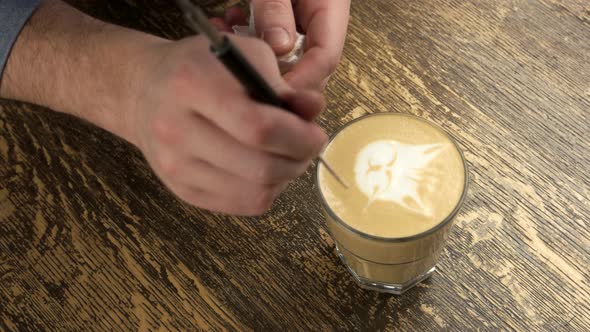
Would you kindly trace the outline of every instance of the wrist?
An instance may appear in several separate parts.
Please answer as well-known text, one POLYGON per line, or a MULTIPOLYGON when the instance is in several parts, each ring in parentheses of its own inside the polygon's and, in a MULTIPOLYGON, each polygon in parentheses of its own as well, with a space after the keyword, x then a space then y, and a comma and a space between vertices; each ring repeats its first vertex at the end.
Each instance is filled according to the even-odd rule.
POLYGON ((85 99, 91 104, 96 100, 101 100, 105 102, 98 105, 90 105, 98 109, 94 113, 101 114, 90 121, 123 138, 132 144, 139 146, 139 142, 136 131, 138 119, 146 112, 142 108, 141 101, 147 92, 145 88, 149 86, 152 79, 152 72, 157 67, 159 60, 159 49, 172 42, 167 40, 137 31, 123 29, 117 26, 111 26, 103 31, 102 43, 107 61, 105 65, 113 70, 98 74, 97 79, 102 81, 105 88, 103 92, 97 96, 89 96, 85 99))
POLYGON ((167 41, 151 35, 98 21, 57 0, 45 0, 31 18, 20 34, 8 60, 2 80, 0 97, 35 103, 54 110, 74 115, 91 122, 127 140, 133 144, 137 144, 132 124, 136 111, 136 100, 142 84, 148 80, 146 70, 150 68, 150 50, 167 41))

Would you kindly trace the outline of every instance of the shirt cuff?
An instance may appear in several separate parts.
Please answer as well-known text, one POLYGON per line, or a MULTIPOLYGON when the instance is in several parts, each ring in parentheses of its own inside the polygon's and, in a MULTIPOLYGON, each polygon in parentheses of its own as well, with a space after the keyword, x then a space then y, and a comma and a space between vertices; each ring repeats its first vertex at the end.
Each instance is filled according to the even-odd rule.
POLYGON ((27 21, 39 4, 41 0, 0 0, 0 84, 5 65, 11 50, 20 32, 27 21))

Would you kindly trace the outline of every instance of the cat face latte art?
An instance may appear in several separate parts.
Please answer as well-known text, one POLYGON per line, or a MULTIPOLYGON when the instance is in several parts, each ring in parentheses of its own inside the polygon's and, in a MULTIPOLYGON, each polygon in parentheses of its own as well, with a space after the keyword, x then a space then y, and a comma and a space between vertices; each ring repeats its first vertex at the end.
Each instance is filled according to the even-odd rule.
POLYGON ((447 237, 454 216, 458 211, 466 191, 467 176, 464 159, 455 142, 440 128, 418 117, 394 113, 383 113, 363 117, 352 122, 340 130, 333 138, 324 153, 324 157, 348 183, 354 183, 348 190, 335 181, 322 166, 318 166, 317 183, 329 230, 335 241, 340 257, 362 287, 398 294, 403 292, 434 272, 437 257, 447 237))
POLYGON ((391 140, 383 140, 370 143, 360 151, 356 159, 355 168, 355 177, 357 186, 368 198, 367 207, 376 200, 389 201, 414 212, 428 217, 433 214, 432 205, 425 201, 425 194, 433 192, 436 188, 439 170, 430 166, 432 162, 445 148, 445 144, 431 144, 413 145, 391 140))

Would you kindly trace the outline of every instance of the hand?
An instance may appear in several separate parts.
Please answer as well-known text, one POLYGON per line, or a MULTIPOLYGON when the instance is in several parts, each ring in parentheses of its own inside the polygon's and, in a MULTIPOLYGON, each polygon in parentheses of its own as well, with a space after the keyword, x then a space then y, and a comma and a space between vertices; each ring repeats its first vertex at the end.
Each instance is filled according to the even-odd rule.
POLYGON ((300 26, 306 36, 305 52, 301 60, 290 72, 285 75, 285 79, 293 86, 297 88, 317 89, 324 90, 330 76, 335 70, 340 60, 345 40, 349 16, 350 0, 252 0, 255 18, 256 28, 261 37, 271 46, 277 55, 281 55, 292 50, 295 41, 296 25, 300 26))
POLYGON ((235 44, 262 75, 300 116, 251 100, 243 88, 210 52, 208 42, 202 37, 194 37, 177 42, 154 46, 153 56, 143 68, 152 71, 143 78, 144 85, 137 95, 138 102, 132 118, 134 136, 131 140, 137 144, 156 173, 167 187, 186 202, 205 209, 237 215, 259 215, 267 211, 275 199, 291 180, 305 172, 313 158, 318 155, 327 141, 325 133, 311 121, 324 107, 323 97, 316 92, 294 90, 281 78, 272 50, 262 41, 250 38, 231 37, 235 44))

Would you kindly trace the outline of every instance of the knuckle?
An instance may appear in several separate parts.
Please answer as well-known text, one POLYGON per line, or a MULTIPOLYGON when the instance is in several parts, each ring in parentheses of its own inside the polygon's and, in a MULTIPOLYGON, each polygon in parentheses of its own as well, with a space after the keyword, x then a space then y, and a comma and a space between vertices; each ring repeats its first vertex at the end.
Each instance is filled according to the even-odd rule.
POLYGON ((170 120, 162 117, 157 117, 152 120, 151 126, 151 130, 155 138, 166 145, 170 145, 177 144, 181 139, 180 133, 171 122, 170 120))
POLYGON ((187 204, 216 213, 223 213, 237 215, 248 215, 248 209, 236 207, 235 200, 230 200, 217 197, 212 198, 210 194, 201 190, 185 186, 168 186, 167 184, 168 189, 180 200, 187 204))
POLYGON ((203 203, 202 198, 196 191, 188 189, 179 189, 175 191, 174 192, 178 198, 191 205, 194 206, 202 208, 206 208, 206 207, 203 203))
POLYGON ((276 171, 277 166, 273 162, 269 160, 265 160, 259 164, 258 169, 254 173, 254 179, 253 179, 256 183, 265 184, 273 184, 276 180, 276 171))
POLYGON ((262 147, 266 146, 271 142, 275 126, 270 118, 263 116, 258 117, 251 117, 249 126, 247 126, 248 129, 246 130, 247 136, 246 141, 250 144, 255 147, 262 147))
POLYGON ((161 155, 157 157, 157 166, 162 174, 164 176, 170 178, 174 178, 178 175, 179 169, 179 164, 175 159, 170 156, 165 155, 161 155))
POLYGON ((207 194, 197 189, 191 188, 184 186, 185 187, 180 187, 173 191, 173 192, 179 199, 188 204, 199 208, 204 209, 215 212, 219 212, 223 213, 229 211, 230 204, 226 202, 216 200, 212 200, 207 194))

